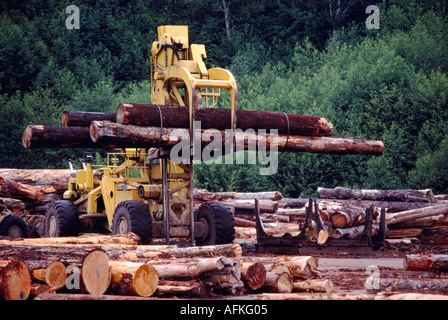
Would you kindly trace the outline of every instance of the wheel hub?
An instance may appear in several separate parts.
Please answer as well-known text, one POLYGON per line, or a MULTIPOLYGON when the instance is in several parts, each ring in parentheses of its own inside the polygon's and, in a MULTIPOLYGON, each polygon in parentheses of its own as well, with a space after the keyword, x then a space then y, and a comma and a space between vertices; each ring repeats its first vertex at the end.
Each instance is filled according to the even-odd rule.
POLYGON ((57 235, 57 220, 55 216, 51 216, 49 220, 49 233, 50 237, 56 237, 57 235))
POLYGON ((121 218, 118 222, 118 233, 120 234, 124 234, 128 232, 128 223, 126 219, 125 218, 121 218))
POLYGON ((23 237, 22 231, 19 226, 13 225, 8 230, 8 236, 15 238, 19 238, 23 237))

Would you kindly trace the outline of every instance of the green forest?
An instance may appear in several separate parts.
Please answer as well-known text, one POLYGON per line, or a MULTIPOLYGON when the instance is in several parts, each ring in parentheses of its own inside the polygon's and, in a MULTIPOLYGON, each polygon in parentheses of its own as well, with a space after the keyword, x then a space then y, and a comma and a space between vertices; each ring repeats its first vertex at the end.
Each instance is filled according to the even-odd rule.
MULTIPOLYGON (((447 1, 399 0, 384 1, 360 0, 134 0, 130 1, 116 0, 12 0, 0 2, 0 168, 68 168, 68 158, 80 159, 86 150, 56 149, 24 149, 21 140, 23 131, 28 124, 60 125, 62 111, 67 110, 115 112, 120 102, 150 103, 150 46, 157 39, 157 26, 170 24, 189 25, 190 43, 205 44, 207 52, 206 66, 227 68, 235 75, 239 91, 239 108, 322 116, 334 124, 334 135, 380 140, 384 142, 386 152, 380 157, 353 155, 338 156, 317 154, 279 154, 279 167, 276 175, 259 175, 259 165, 196 164, 194 170, 195 186, 213 191, 257 191, 277 190, 289 197, 315 196, 317 187, 379 188, 383 189, 432 188, 435 193, 448 193, 448 5, 447 1), (79 29, 67 29, 66 21, 70 15, 65 9, 70 5, 79 6, 79 29), (378 28, 367 28, 366 20, 371 15, 365 11, 370 4, 379 8, 378 28)), ((100 161, 107 151, 96 149, 96 161, 100 161)))

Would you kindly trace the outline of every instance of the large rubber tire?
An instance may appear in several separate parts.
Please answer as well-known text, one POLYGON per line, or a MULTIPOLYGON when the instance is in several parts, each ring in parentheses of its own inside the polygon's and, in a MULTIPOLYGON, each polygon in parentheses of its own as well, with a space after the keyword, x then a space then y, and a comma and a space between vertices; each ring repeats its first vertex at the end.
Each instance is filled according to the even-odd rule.
POLYGON ((151 242, 152 238, 152 219, 149 210, 148 204, 137 200, 127 200, 119 203, 116 208, 114 214, 112 221, 112 234, 122 234, 132 232, 140 236, 142 243, 147 244, 151 242))
POLYGON ((45 237, 51 237, 74 236, 78 234, 80 224, 79 220, 79 216, 77 208, 71 201, 65 200, 58 200, 50 203, 45 214, 44 225, 45 237))
POLYGON ((25 238, 29 235, 28 234, 27 226, 24 220, 20 217, 13 214, 11 214, 7 216, 0 222, 0 236, 6 236, 14 238, 25 238))
POLYGON ((232 243, 235 237, 235 224, 232 212, 228 206, 219 202, 206 202, 199 207, 198 212, 198 221, 206 222, 208 231, 206 236, 195 239, 197 245, 206 245, 221 244, 232 243))

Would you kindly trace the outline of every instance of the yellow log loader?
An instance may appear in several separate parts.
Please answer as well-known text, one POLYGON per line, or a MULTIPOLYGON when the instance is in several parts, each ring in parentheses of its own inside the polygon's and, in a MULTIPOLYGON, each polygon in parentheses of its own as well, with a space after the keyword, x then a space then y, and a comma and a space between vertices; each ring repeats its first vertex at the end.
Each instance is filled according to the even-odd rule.
POLYGON ((83 163, 83 168, 75 171, 71 164, 72 174, 62 200, 52 202, 46 212, 44 222, 45 237, 54 237, 78 234, 81 226, 92 226, 103 224, 114 234, 133 232, 139 235, 144 243, 149 243, 153 237, 166 238, 167 243, 172 238, 188 238, 192 244, 203 245, 229 243, 234 240, 234 218, 229 207, 219 202, 208 202, 201 205, 195 213, 193 209, 193 179, 192 157, 194 153, 193 132, 193 124, 196 108, 206 108, 216 104, 222 89, 229 91, 231 115, 230 128, 235 130, 238 93, 234 77, 228 70, 217 68, 206 69, 203 59, 207 57, 204 45, 189 44, 188 26, 159 26, 158 31, 158 40, 151 45, 151 103, 158 105, 185 106, 189 108, 190 130, 190 156, 180 163, 170 160, 170 149, 160 147, 143 149, 123 149, 107 154, 107 165, 93 165, 91 154, 87 153, 83 163))

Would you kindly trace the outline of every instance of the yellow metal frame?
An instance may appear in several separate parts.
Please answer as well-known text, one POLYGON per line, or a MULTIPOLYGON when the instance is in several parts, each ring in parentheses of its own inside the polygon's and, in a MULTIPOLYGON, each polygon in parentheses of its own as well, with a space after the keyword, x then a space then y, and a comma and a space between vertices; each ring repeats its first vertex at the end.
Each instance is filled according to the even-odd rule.
POLYGON ((64 199, 71 199, 77 207, 79 212, 91 217, 101 214, 106 214, 109 227, 111 227, 116 206, 122 201, 135 200, 147 202, 154 222, 156 213, 164 212, 164 229, 160 232, 166 234, 168 240, 170 235, 177 236, 189 236, 194 244, 194 223, 192 186, 193 126, 196 109, 216 105, 222 89, 230 91, 231 129, 236 129, 236 116, 238 93, 236 82, 233 76, 228 70, 217 68, 207 68, 203 60, 207 57, 204 45, 189 44, 188 26, 160 26, 158 30, 158 40, 152 44, 151 55, 151 99, 153 104, 189 107, 191 150, 189 163, 175 164, 169 160, 169 151, 161 148, 148 150, 144 149, 124 149, 107 155, 107 166, 96 166, 86 162, 84 170, 77 170, 75 176, 69 179, 68 189, 64 194, 64 199))

